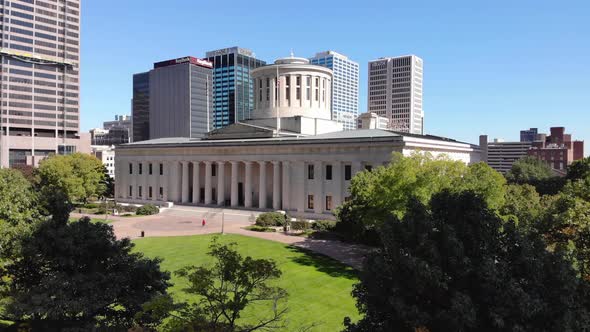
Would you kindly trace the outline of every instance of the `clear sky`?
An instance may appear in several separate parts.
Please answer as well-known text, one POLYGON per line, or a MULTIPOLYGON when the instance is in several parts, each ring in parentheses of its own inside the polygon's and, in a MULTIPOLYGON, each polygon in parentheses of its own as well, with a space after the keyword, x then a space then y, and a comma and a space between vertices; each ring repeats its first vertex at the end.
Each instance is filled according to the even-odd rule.
POLYGON ((307 57, 328 49, 337 51, 360 63, 361 71, 360 111, 367 111, 367 62, 378 57, 417 54, 425 62, 424 103, 426 132, 476 143, 480 134, 517 141, 521 129, 537 127, 546 132, 552 126, 565 126, 576 138, 586 140, 586 153, 590 154, 590 0, 505 0, 423 1, 419 0, 359 1, 292 1, 110 0, 82 0, 82 129, 86 131, 119 114, 131 114, 132 74, 150 69, 154 62, 189 55, 204 57, 206 51, 233 46, 252 49, 257 57, 269 62, 294 50, 296 56, 307 57))

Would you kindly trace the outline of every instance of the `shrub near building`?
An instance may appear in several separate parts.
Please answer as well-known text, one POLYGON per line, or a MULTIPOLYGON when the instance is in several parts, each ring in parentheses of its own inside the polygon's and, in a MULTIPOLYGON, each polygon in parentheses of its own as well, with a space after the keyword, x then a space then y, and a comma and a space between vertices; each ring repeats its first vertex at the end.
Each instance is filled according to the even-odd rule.
POLYGON ((257 226, 268 227, 280 227, 284 226, 286 222, 286 218, 284 214, 277 212, 269 212, 267 213, 263 213, 259 215, 256 219, 256 224, 257 226))
POLYGON ((152 204, 148 204, 140 207, 136 209, 136 215, 151 215, 158 214, 159 212, 159 208, 156 206, 152 204))

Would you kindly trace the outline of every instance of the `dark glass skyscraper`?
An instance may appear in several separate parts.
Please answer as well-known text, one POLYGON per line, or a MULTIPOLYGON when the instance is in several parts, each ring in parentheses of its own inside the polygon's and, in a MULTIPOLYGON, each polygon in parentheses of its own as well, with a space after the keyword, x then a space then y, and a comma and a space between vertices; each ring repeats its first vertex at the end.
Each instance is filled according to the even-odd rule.
POLYGON ((150 100, 149 102, 150 89, 149 72, 146 72, 133 75, 133 88, 132 111, 132 141, 135 142, 148 140, 150 132, 149 122, 150 100))
POLYGON ((250 50, 237 47, 233 47, 207 52, 206 55, 207 59, 214 64, 213 77, 213 101, 214 105, 213 120, 213 127, 219 128, 250 118, 254 107, 254 98, 253 93, 254 83, 250 76, 250 70, 266 65, 264 61, 256 59, 250 50))

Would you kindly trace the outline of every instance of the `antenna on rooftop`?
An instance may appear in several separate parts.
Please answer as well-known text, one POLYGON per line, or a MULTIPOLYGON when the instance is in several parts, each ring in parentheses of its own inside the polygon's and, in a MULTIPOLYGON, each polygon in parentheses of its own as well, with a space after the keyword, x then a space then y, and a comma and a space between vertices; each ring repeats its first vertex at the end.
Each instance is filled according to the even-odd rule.
POLYGON ((293 48, 291 48, 290 55, 291 58, 294 58, 294 53, 293 48))

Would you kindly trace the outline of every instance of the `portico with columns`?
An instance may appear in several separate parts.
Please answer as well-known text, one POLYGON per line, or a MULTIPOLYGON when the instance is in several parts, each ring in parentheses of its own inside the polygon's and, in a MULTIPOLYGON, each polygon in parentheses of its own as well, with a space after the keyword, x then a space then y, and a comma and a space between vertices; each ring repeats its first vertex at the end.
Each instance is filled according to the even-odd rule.
POLYGON ((469 144, 445 140, 423 139, 382 130, 360 130, 299 138, 276 138, 249 140, 228 140, 216 141, 181 139, 171 139, 140 142, 118 147, 116 156, 116 199, 121 202, 207 206, 262 210, 283 210, 294 216, 317 218, 330 218, 334 209, 346 200, 352 177, 359 172, 385 165, 390 161, 392 153, 397 151, 407 155, 417 151, 439 154, 444 153, 453 159, 463 160, 467 163, 479 161, 479 150, 469 144))

